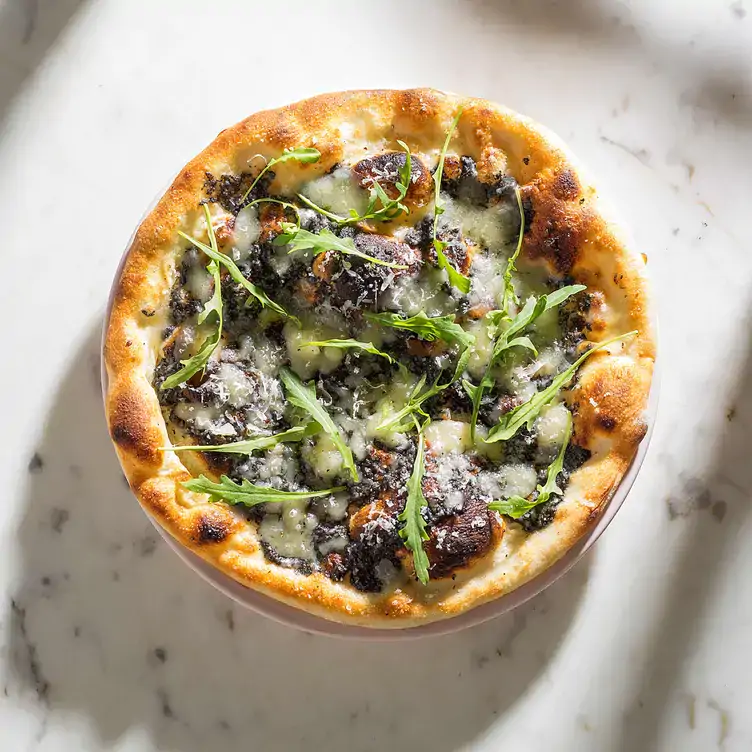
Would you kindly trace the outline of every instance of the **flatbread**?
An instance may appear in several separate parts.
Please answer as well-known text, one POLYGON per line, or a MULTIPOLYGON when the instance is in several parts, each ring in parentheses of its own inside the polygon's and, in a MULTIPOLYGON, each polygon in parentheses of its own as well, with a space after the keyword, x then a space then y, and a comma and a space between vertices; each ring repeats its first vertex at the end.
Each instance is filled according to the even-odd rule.
MULTIPOLYGON (((655 355, 643 258, 630 247, 591 182, 559 139, 535 122, 490 102, 424 89, 401 91, 357 91, 324 95, 252 116, 223 132, 183 170, 137 230, 116 286, 105 338, 106 410, 110 433, 131 488, 146 511, 180 543, 244 585, 324 618, 370 627, 404 628, 456 615, 512 591, 550 567, 595 523, 621 480, 647 430, 644 418, 655 355), (405 161, 354 169, 364 158, 401 153, 406 144, 414 159, 405 212, 389 222, 365 222, 353 229, 359 234, 389 238, 392 245, 377 248, 371 236, 362 241, 369 255, 392 259, 395 243, 407 254, 407 266, 442 276, 425 237, 433 216, 433 175, 447 134, 458 111, 462 111, 447 150, 444 222, 459 218, 461 251, 449 260, 472 277, 479 258, 488 258, 497 232, 508 232, 503 245, 509 253, 514 246, 514 187, 518 186, 526 221, 518 265, 553 289, 570 284, 587 285, 586 302, 573 312, 583 337, 595 343, 636 330, 637 334, 614 343, 586 360, 553 406, 574 416, 573 445, 587 461, 565 477, 564 495, 526 525, 487 509, 478 491, 450 502, 440 480, 453 472, 476 482, 478 474, 529 490, 530 470, 510 470, 510 462, 478 455, 477 441, 468 449, 463 409, 440 404, 426 433, 428 454, 423 489, 431 503, 431 478, 438 501, 424 511, 433 525, 460 540, 444 562, 432 562, 433 575, 426 585, 415 580, 412 554, 401 541, 356 578, 345 547, 360 541, 355 555, 368 557, 355 515, 366 508, 371 539, 381 511, 347 475, 325 433, 276 450, 281 462, 292 453, 302 474, 289 480, 294 491, 304 476, 318 488, 347 485, 308 526, 326 518, 332 536, 320 545, 302 522, 294 542, 284 533, 284 518, 218 503, 182 485, 201 473, 217 481, 227 455, 162 451, 173 444, 195 443, 206 425, 219 443, 244 438, 237 419, 217 408, 199 416, 200 400, 177 411, 160 396, 159 371, 168 350, 191 326, 187 352, 197 350, 195 318, 212 290, 205 277, 186 279, 186 241, 178 231, 208 244, 202 201, 207 203, 221 251, 242 256, 246 268, 260 247, 269 256, 289 210, 259 204, 244 215, 244 228, 234 217, 244 192, 266 163, 288 150, 314 147, 321 155, 315 163, 291 159, 275 165, 259 185, 265 195, 296 202, 299 191, 340 205, 352 195, 359 202, 382 177, 392 199, 397 190, 385 175, 405 161), (183 321, 175 327, 175 289, 183 287, 196 293, 181 302, 183 321), (467 510, 477 515, 484 539, 474 544, 467 510), (495 186, 496 198, 474 196, 477 186, 495 186), (501 229, 489 224, 489 206, 498 208, 501 229), (238 252, 240 230, 255 241, 238 252), (344 567, 334 578, 324 570, 333 562, 344 567), (408 234, 423 219, 421 239, 408 234), (462 201, 482 207, 462 214, 462 201)), ((222 362, 222 345, 212 357, 218 374, 271 366, 265 377, 275 382, 279 361, 291 365, 302 379, 315 378, 327 358, 353 370, 384 359, 364 352, 321 348, 306 362, 296 360, 287 319, 287 347, 272 357, 252 345, 222 362)), ((416 439, 388 447, 378 437, 341 429, 363 473, 362 451, 373 468, 385 451, 408 462, 415 455, 416 439)), ((530 354, 517 365, 520 374, 527 366, 538 391, 568 364, 563 340, 555 339, 544 363, 530 354)), ((403 272, 389 267, 373 302, 367 295, 343 307, 362 324, 362 311, 377 310, 388 291, 395 309, 393 287, 403 272)), ((438 363, 427 342, 407 343, 403 333, 391 331, 381 349, 398 348, 412 363, 423 357, 438 363)), ((478 311, 441 276, 442 300, 469 326, 478 311)), ((299 282, 290 302, 318 324, 317 292, 299 282)), ((397 478, 386 534, 394 536, 405 500, 405 470, 397 478)), ((283 473, 270 459, 248 471, 255 483, 280 485, 283 473)), ((246 416, 248 383, 241 380, 216 399, 239 403, 246 416)), ((249 321, 275 319, 252 300, 249 321)), ((306 272, 306 281, 335 288, 322 269, 320 276, 306 272)), ((336 260, 340 275, 360 259, 343 255, 336 260)), ((312 266, 332 258, 307 258, 304 252, 289 256, 312 266)), ((290 414, 283 389, 272 409, 290 414)), ((295 507, 302 520, 312 515, 307 501, 295 507)), ((432 557, 441 557, 435 534, 427 547, 432 557)), ((262 288, 271 299, 283 294, 267 282, 262 288)), ((537 463, 531 465, 542 479, 538 426, 537 463)), ((498 270, 483 280, 485 286, 499 281, 498 270)), ((283 278, 286 249, 275 268, 283 278)), ((482 289, 498 306, 500 294, 482 289)), ((343 313, 340 294, 335 314, 343 313)))

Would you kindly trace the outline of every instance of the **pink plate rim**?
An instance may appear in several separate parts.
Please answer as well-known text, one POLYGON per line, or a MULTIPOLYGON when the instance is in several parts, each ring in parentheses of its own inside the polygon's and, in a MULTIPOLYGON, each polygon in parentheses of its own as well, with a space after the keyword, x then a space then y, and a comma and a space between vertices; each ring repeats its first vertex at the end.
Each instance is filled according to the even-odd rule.
MULTIPOLYGON (((529 600, 547 588, 573 567, 605 531, 628 496, 646 456, 652 436, 657 413, 660 388, 660 359, 656 359, 648 402, 644 415, 648 430, 639 447, 631 464, 595 525, 580 538, 560 559, 533 579, 509 593, 460 615, 422 625, 405 628, 375 628, 344 624, 308 613, 239 583, 184 547, 163 528, 150 514, 146 515, 169 546, 187 565, 206 581, 237 603, 280 624, 315 634, 354 640, 389 641, 413 639, 450 634, 482 623, 508 612, 529 600)), ((103 395, 106 399, 107 375, 104 360, 104 340, 114 298, 115 288, 138 227, 134 231, 123 253, 114 276, 105 313, 102 336, 101 377, 103 395)), ((651 320, 655 342, 658 343, 658 324, 654 305, 651 320)), ((138 226, 157 203, 158 196, 144 214, 138 226)))

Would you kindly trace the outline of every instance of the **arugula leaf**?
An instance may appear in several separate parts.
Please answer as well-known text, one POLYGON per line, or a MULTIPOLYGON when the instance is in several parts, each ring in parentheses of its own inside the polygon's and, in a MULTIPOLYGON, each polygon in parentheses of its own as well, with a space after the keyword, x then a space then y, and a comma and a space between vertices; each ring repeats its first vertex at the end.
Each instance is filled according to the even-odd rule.
POLYGON ((278 157, 270 159, 259 173, 243 196, 241 203, 245 201, 264 174, 275 165, 292 160, 298 161, 302 163, 316 163, 320 158, 321 154, 317 149, 309 147, 299 147, 294 149, 285 149, 282 155, 278 157))
POLYGON ((282 307, 272 300, 258 287, 245 278, 233 260, 219 251, 211 222, 211 217, 208 205, 203 204, 211 246, 205 244, 181 231, 177 233, 198 248, 213 260, 225 267, 233 280, 249 292, 263 307, 267 307, 283 316, 299 323, 297 318, 287 313, 282 307))
POLYGON ((297 426, 277 434, 264 436, 259 436, 246 440, 229 443, 222 445, 191 445, 162 447, 162 451, 171 451, 178 452, 185 451, 216 452, 240 454, 251 454, 255 451, 274 447, 280 443, 300 441, 304 437, 314 435, 322 429, 316 422, 311 422, 304 426, 297 426))
POLYGON ((515 495, 503 500, 493 501, 488 505, 490 509, 517 519, 536 506, 545 503, 553 494, 562 495, 564 491, 557 485, 557 478, 563 470, 565 453, 571 439, 573 423, 571 413, 567 412, 567 426, 564 439, 556 458, 548 467, 546 484, 537 486, 537 496, 532 500, 515 495))
POLYGON ((275 245, 291 245, 290 254, 298 251, 311 249, 316 252, 335 251, 343 254, 355 256, 374 264, 396 269, 407 269, 409 266, 382 260, 359 251, 351 238, 340 238, 327 229, 323 229, 319 234, 314 234, 291 223, 282 222, 283 233, 277 236, 273 241, 275 245))
POLYGON ((564 371, 556 376, 548 387, 532 396, 529 400, 502 416, 498 424, 491 429, 485 442, 489 443, 510 440, 525 423, 530 428, 543 407, 554 399, 558 393, 572 378, 584 361, 596 352, 617 341, 636 335, 637 329, 630 332, 611 338, 595 345, 583 354, 570 366, 564 371))
MULTIPOLYGON (((565 302, 569 297, 586 289, 586 285, 569 285, 536 299, 531 296, 516 316, 512 319, 508 327, 497 334, 490 358, 481 381, 472 398, 473 406, 471 421, 471 436, 474 441, 478 414, 484 393, 493 386, 494 382, 491 372, 493 367, 507 350, 517 346, 522 346, 538 355, 536 349, 528 337, 516 336, 533 323, 545 312, 565 302)), ((498 330, 508 317, 505 309, 488 312, 487 317, 498 330)))
POLYGON ((344 490, 344 486, 318 491, 290 492, 252 484, 246 478, 240 483, 235 483, 226 475, 221 476, 220 482, 213 482, 204 475, 198 477, 182 483, 183 487, 192 491, 208 494, 211 502, 222 502, 233 505, 240 504, 250 507, 263 503, 280 502, 313 498, 329 495, 344 490))
POLYGON ((446 155, 451 137, 455 131, 463 111, 460 107, 447 133, 440 155, 438 164, 433 176, 434 188, 434 211, 433 234, 433 243, 437 256, 439 268, 446 270, 450 284, 465 294, 469 293, 471 285, 470 278, 464 275, 453 267, 449 262, 444 252, 447 243, 438 239, 437 234, 439 217, 445 211, 440 202, 440 194, 443 171, 446 155))
POLYGON ((392 430, 401 434, 412 427, 410 419, 415 420, 416 415, 429 419, 428 415, 421 407, 424 402, 447 388, 452 382, 443 385, 439 384, 439 378, 431 385, 426 388, 426 377, 424 373, 413 389, 405 405, 395 414, 387 418, 377 426, 377 430, 392 430), (408 422, 403 423, 404 419, 408 422))
POLYGON ((471 287, 471 281, 469 277, 464 275, 452 266, 445 255, 444 250, 447 245, 445 242, 434 238, 433 244, 437 254, 438 264, 439 268, 446 270, 449 282, 453 286, 458 289, 464 294, 469 294, 471 287))
POLYGON ((300 218, 299 207, 292 203, 279 199, 267 197, 264 197, 251 201, 242 208, 247 208, 252 207, 258 204, 267 203, 272 203, 280 205, 287 209, 292 211, 295 213, 296 219, 295 226, 299 228, 300 226, 300 218))
POLYGON ((428 505, 422 490, 422 481, 425 470, 425 447, 424 430, 428 422, 419 428, 417 450, 412 472, 407 484, 407 497, 404 509, 398 516, 398 521, 404 523, 399 532, 400 537, 405 541, 406 547, 413 553, 413 564, 417 578, 425 586, 429 580, 429 559, 423 547, 423 541, 429 540, 426 523, 421 510, 428 505))
POLYGON ((413 332, 426 341, 433 341, 440 339, 450 344, 457 344, 466 347, 474 343, 475 339, 473 335, 465 331, 460 325, 455 323, 455 314, 439 317, 428 317, 423 310, 414 316, 407 318, 395 313, 366 313, 366 318, 377 323, 394 328, 407 330, 413 332))
POLYGON ((383 221, 391 221, 403 213, 409 213, 409 208, 402 203, 408 192, 412 177, 412 165, 410 149, 403 141, 396 141, 406 154, 405 164, 399 170, 399 179, 394 185, 398 192, 396 199, 391 199, 378 181, 374 181, 369 193, 369 202, 363 214, 359 215, 354 210, 350 210, 350 216, 344 217, 333 213, 319 206, 302 194, 296 194, 305 205, 341 225, 357 224, 358 222, 370 220, 383 221), (376 208, 380 202, 380 207, 376 208))
POLYGON ((465 370, 470 356, 470 347, 476 338, 456 323, 454 314, 441 317, 429 317, 422 311, 409 319, 393 313, 365 314, 368 319, 384 325, 413 332, 426 341, 433 341, 440 339, 450 344, 457 344, 460 349, 459 357, 452 378, 444 384, 439 383, 440 375, 431 386, 425 387, 425 375, 417 384, 403 408, 378 426, 378 430, 392 429, 400 431, 405 427, 400 423, 404 419, 415 414, 428 417, 420 406, 427 400, 444 390, 460 377, 465 370))
POLYGON ((304 343, 301 347, 307 346, 328 347, 333 347, 341 349, 359 349, 371 354, 380 356, 386 358, 390 363, 399 365, 392 356, 387 353, 377 349, 371 342, 365 342, 352 339, 328 339, 330 340, 316 341, 304 343))
MULTIPOLYGON (((215 327, 213 331, 204 341, 196 354, 186 360, 180 361, 183 367, 175 373, 167 377, 160 386, 161 390, 173 388, 185 382, 198 372, 204 369, 211 355, 220 342, 223 328, 223 309, 221 293, 221 283, 219 266, 216 261, 212 259, 207 266, 207 271, 212 275, 214 283, 214 292, 197 317, 198 324, 202 324, 212 315, 215 322, 215 327)), ((216 246, 216 239, 213 229, 209 223, 209 236, 211 244, 216 246)))
POLYGON ((512 281, 512 275, 516 270, 516 261, 522 249, 523 238, 525 229, 525 218, 520 191, 518 187, 515 187, 515 194, 520 216, 520 226, 516 248, 512 255, 508 260, 506 268, 503 274, 504 288, 502 303, 502 310, 508 317, 509 313, 509 306, 510 300, 516 304, 519 303, 512 281))
POLYGON ((279 373, 281 379, 285 387, 286 397, 291 404, 304 410, 313 418, 330 437, 342 456, 345 466, 349 471, 353 481, 358 482, 359 478, 351 450, 342 437, 339 430, 316 396, 315 385, 311 382, 305 385, 294 372, 286 367, 282 367, 279 373))

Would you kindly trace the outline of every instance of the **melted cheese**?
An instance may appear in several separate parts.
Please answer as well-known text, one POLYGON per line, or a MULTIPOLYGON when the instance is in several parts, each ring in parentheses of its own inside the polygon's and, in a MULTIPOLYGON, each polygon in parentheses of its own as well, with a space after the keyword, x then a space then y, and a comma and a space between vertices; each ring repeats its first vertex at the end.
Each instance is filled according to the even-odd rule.
POLYGON ((236 429, 222 416, 222 410, 214 406, 205 406, 200 404, 179 402, 173 407, 172 414, 180 420, 184 421, 199 431, 205 431, 215 436, 230 437, 236 436, 236 429))
POLYGON ((469 299, 470 306, 490 300, 496 306, 500 306, 503 299, 504 283, 503 273, 506 263, 493 254, 477 254, 472 258, 471 275, 472 284, 469 299))
POLYGON ((339 215, 348 216, 352 209, 361 214, 365 211, 368 201, 368 193, 357 185, 349 168, 341 167, 332 173, 316 179, 308 183, 302 188, 301 193, 319 206, 339 215))
POLYGON ((329 481, 341 475, 343 471, 343 457, 332 441, 331 437, 327 434, 321 433, 311 442, 302 447, 302 454, 305 460, 319 478, 329 481))
POLYGON ((472 347, 467 366, 467 370, 473 378, 477 380, 482 377, 489 362, 491 357, 494 342, 490 335, 489 325, 484 319, 480 319, 465 326, 465 329, 475 337, 475 341, 472 347))
POLYGON ((206 270, 206 268, 200 265, 194 265, 189 269, 186 282, 186 287, 192 297, 203 302, 208 301, 212 294, 214 286, 212 277, 206 270))
POLYGON ((533 377, 537 378, 556 375, 568 366, 563 349, 557 344, 541 349, 537 359, 529 366, 525 370, 528 377, 533 377))
POLYGON ((518 211, 512 212, 508 204, 494 205, 483 207, 476 206, 463 202, 459 202, 442 193, 442 202, 446 212, 442 217, 442 222, 454 226, 459 225, 464 235, 484 247, 491 249, 499 249, 509 244, 516 225, 518 227, 518 211))
POLYGON ((339 337, 341 333, 324 327, 300 328, 292 321, 288 321, 283 328, 288 355, 292 369, 303 379, 308 379, 317 372, 324 373, 330 373, 340 364, 344 356, 343 349, 327 347, 304 346, 305 343, 312 341, 320 341, 339 337))
POLYGON ((318 522, 317 517, 306 511, 308 502, 304 500, 283 502, 281 514, 266 514, 258 527, 261 539, 269 545, 281 556, 297 558, 310 561, 315 559, 315 553, 311 535, 318 522))
POLYGON ((220 383, 222 390, 220 397, 222 401, 234 407, 240 407, 251 402, 255 395, 256 389, 256 383, 247 377, 240 368, 229 363, 221 363, 218 372, 212 376, 220 383))
POLYGON ((255 464, 256 478, 267 481, 276 486, 282 482, 285 485, 293 485, 300 468, 293 448, 284 444, 280 444, 266 452, 264 456, 255 464))
POLYGON ((445 284, 447 280, 446 271, 430 268, 425 268, 419 276, 399 276, 387 287, 383 291, 380 298, 381 307, 388 310, 401 311, 410 316, 415 315, 421 311, 425 311, 428 316, 438 316, 456 312, 457 302, 453 296, 452 289, 447 290, 445 284))
POLYGON ((472 445, 470 434, 470 423, 452 420, 433 421, 425 430, 425 437, 431 453, 437 455, 442 455, 454 453, 465 453, 472 445))
POLYGON ((548 448, 559 448, 564 441, 567 429, 569 412, 566 406, 563 403, 555 405, 551 405, 543 409, 535 424, 535 430, 537 434, 537 441, 540 446, 548 448))
POLYGON ((315 498, 312 503, 312 509, 318 517, 336 521, 344 520, 347 515, 347 509, 350 502, 349 492, 345 491, 325 497, 315 498))
POLYGON ((526 464, 517 463, 515 464, 505 465, 500 468, 498 474, 502 490, 502 497, 507 497, 515 495, 526 497, 533 493, 537 485, 537 474, 534 467, 526 464))
POLYGON ((241 261, 246 259, 249 255, 253 244, 257 243, 260 235, 260 223, 256 206, 247 206, 238 213, 234 223, 233 243, 230 254, 234 261, 241 261))

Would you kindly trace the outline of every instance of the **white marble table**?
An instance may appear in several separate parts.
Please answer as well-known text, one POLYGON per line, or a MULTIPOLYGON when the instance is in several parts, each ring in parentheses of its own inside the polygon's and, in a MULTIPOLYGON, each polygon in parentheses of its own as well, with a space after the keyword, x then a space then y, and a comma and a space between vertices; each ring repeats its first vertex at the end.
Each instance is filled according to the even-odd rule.
POLYGON ((559 751, 744 750, 752 749, 752 544, 752 394, 752 247, 752 4, 747 0, 587 0, 312 2, 0 0, 0 255, 3 270, 0 469, 0 750, 91 750, 404 750, 507 749, 559 751), (225 126, 255 110, 328 89, 426 84, 495 99, 539 119, 568 139, 628 221, 653 273, 661 324, 662 404, 651 451, 631 496, 596 549, 549 591, 512 614, 455 636, 397 645, 341 642, 299 633, 238 609, 188 571, 156 534, 127 491, 104 429, 98 382, 98 340, 107 289, 123 245, 146 204, 174 171, 225 126))

